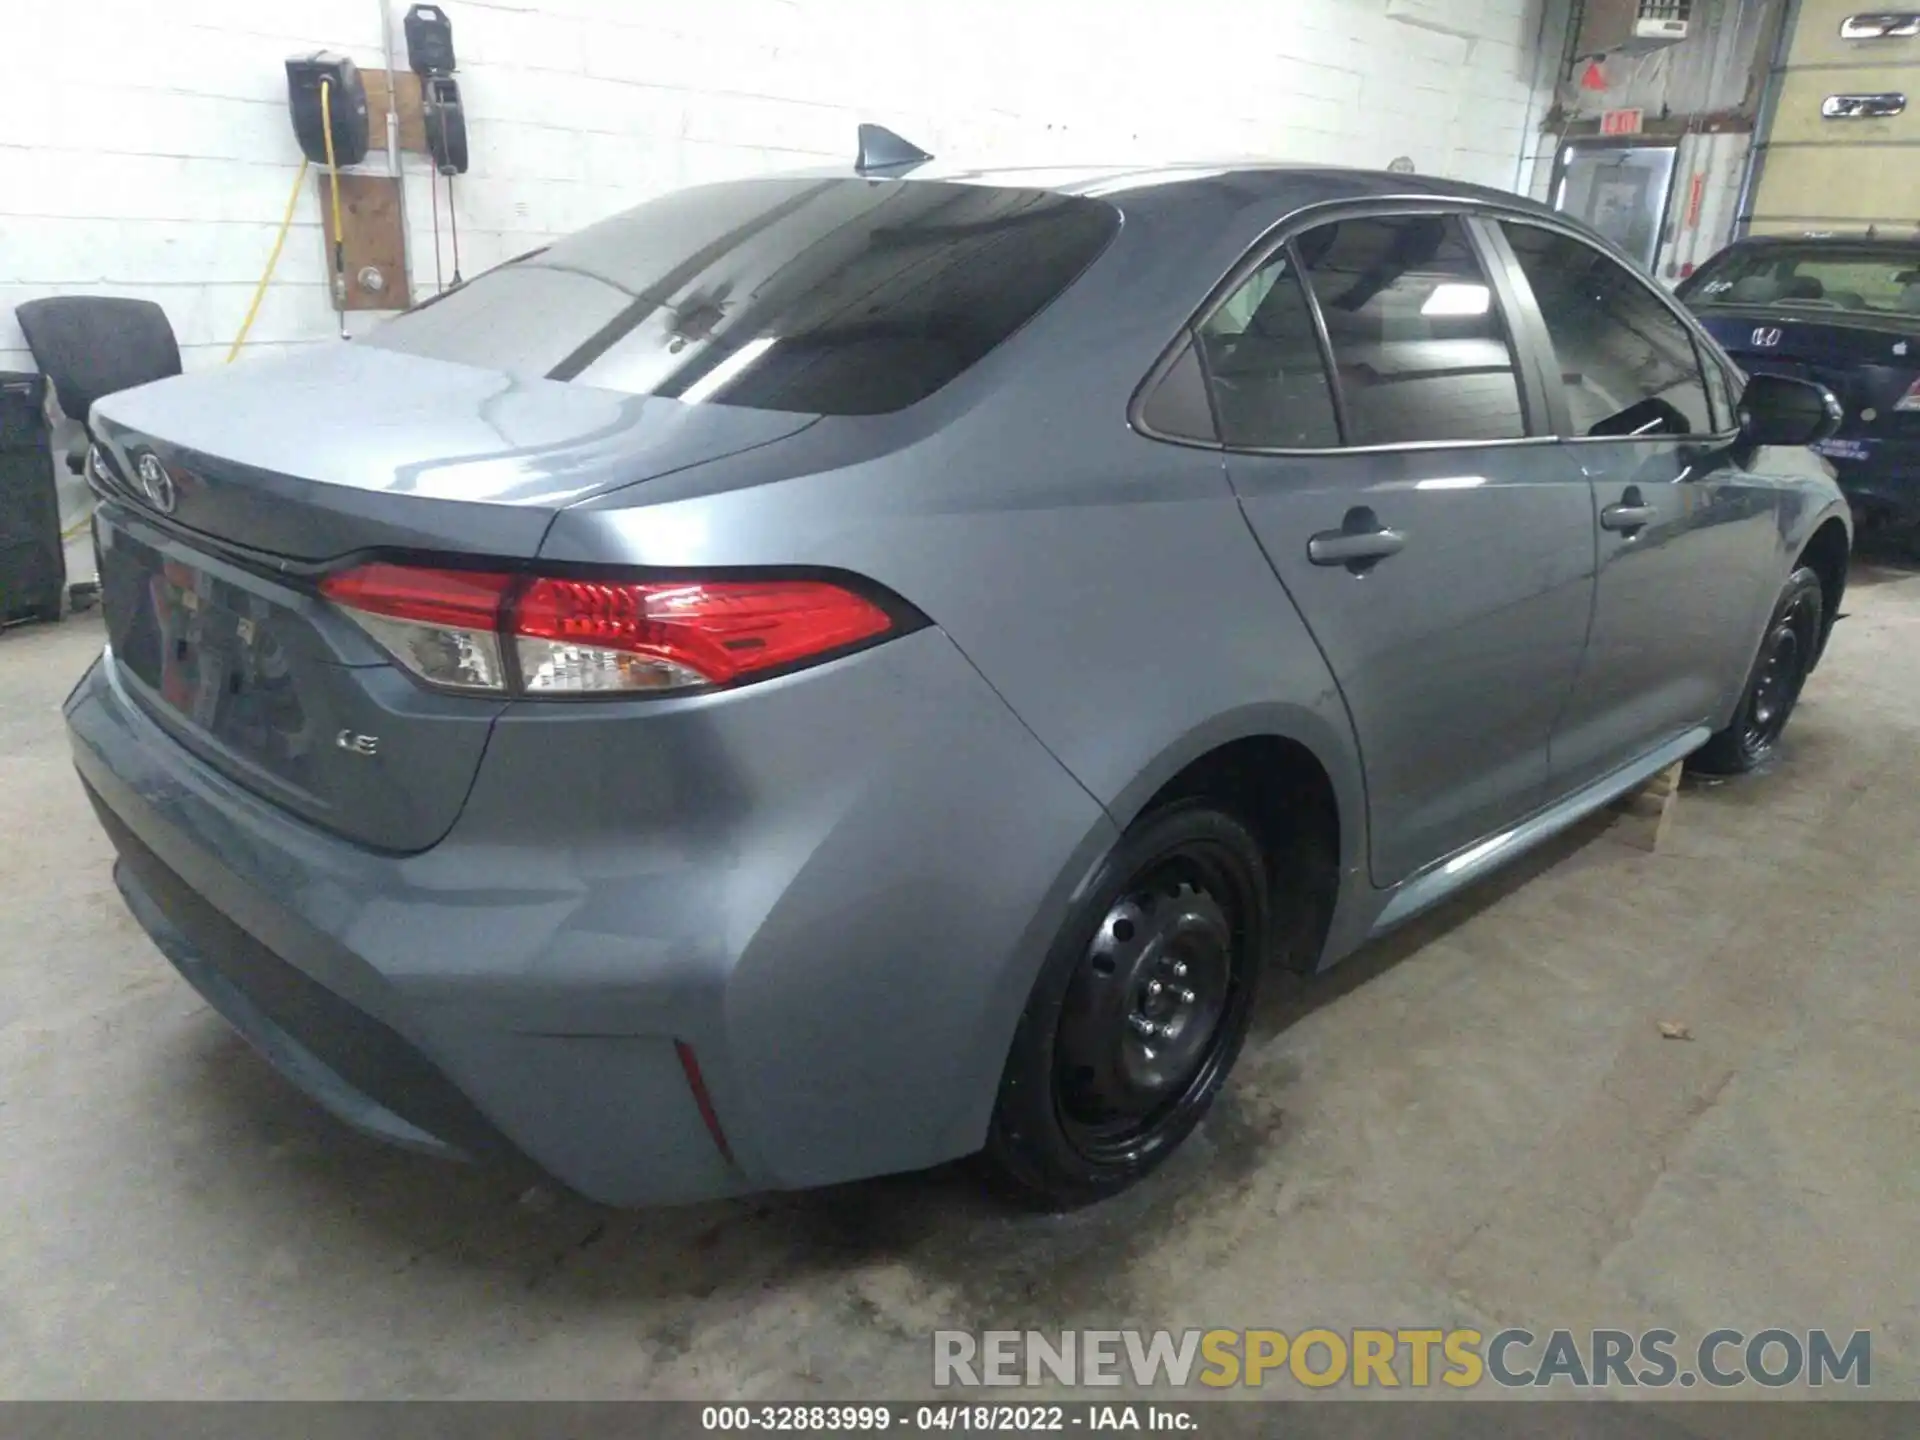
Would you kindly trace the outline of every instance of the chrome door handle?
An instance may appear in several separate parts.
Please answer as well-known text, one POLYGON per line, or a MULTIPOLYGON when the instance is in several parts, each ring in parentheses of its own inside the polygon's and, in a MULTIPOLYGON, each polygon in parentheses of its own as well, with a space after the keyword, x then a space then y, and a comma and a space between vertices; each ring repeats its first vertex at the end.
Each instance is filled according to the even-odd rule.
POLYGON ((1637 504, 1617 504, 1602 511, 1601 525, 1609 531, 1620 533, 1630 533, 1646 527, 1657 517, 1653 507, 1637 504))
POLYGON ((1874 40, 1920 36, 1920 13, 1909 12, 1872 12, 1853 15, 1842 22, 1841 37, 1847 40, 1874 40))
POLYGON ((1869 94, 1838 94, 1827 97, 1822 106, 1822 117, 1829 120, 1846 120, 1892 118, 1903 114, 1907 107, 1907 95, 1899 92, 1869 94))
POLYGON ((1405 533, 1388 528, 1380 529, 1357 533, 1346 531, 1328 531, 1312 536, 1308 545, 1308 556, 1313 565, 1329 567, 1370 563, 1397 555, 1406 547, 1405 533))

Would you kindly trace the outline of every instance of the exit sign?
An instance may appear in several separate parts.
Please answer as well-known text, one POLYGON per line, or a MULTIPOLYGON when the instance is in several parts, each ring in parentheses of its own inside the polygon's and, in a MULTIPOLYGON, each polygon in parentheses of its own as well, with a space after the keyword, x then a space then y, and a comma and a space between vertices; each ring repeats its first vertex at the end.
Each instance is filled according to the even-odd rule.
POLYGON ((1617 136, 1636 135, 1642 133, 1644 124, 1644 111, 1639 109, 1606 111, 1601 119, 1601 134, 1607 136, 1617 136))

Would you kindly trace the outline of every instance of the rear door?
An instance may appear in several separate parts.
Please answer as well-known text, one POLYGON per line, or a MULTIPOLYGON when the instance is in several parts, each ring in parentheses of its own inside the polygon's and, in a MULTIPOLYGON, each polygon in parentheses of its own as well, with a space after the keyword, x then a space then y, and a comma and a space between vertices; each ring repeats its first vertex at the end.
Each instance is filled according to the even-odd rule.
POLYGON ((1585 480, 1557 464, 1552 445, 1531 437, 1544 426, 1538 378, 1507 326, 1507 299, 1460 216, 1432 205, 1360 212, 1311 228, 1279 248, 1250 258, 1244 281, 1199 329, 1234 486, 1271 564, 1327 657, 1352 717, 1366 770, 1374 881, 1384 888, 1520 819, 1540 803, 1547 777, 1549 735, 1577 673, 1592 601, 1593 519, 1585 480))
POLYGON ((1701 725, 1718 725, 1753 656, 1762 610, 1778 583, 1779 525, 1776 490, 1738 462, 1728 383, 1704 367, 1718 364, 1653 285, 1577 235, 1540 224, 1508 220, 1497 227, 1517 262, 1519 284, 1538 307, 1555 354, 1553 408, 1569 467, 1589 484, 1599 542, 1592 632, 1581 673, 1553 742, 1553 790, 1568 792, 1701 725))

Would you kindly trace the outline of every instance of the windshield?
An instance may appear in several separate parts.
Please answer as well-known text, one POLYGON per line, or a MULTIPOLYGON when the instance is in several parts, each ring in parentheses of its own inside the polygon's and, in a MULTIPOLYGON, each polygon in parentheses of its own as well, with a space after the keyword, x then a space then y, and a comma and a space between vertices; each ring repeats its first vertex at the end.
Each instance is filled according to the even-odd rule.
POLYGON ((1759 305, 1920 315, 1920 244, 1909 250, 1880 247, 1849 249, 1827 245, 1801 247, 1770 245, 1732 251, 1703 271, 1686 293, 1686 298, 1698 304, 1759 305))
POLYGON ((498 268, 381 326, 363 343, 533 378, 556 379, 630 393, 793 412, 857 416, 896 410, 926 397, 979 361, 1065 289, 1099 253, 1118 227, 1119 213, 1106 203, 1042 191, 941 183, 796 178, 732 182, 669 194, 498 268))

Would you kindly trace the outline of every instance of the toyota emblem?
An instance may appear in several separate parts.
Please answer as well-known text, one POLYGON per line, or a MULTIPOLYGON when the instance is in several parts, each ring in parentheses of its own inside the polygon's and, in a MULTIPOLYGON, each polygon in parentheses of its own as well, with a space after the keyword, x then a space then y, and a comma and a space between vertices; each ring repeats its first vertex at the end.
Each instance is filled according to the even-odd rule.
POLYGON ((1771 327, 1760 327, 1753 332, 1751 342, 1754 348, 1777 348, 1783 342, 1784 336, 1782 329, 1771 327))
POLYGON ((141 455, 137 468, 141 490, 156 509, 163 514, 170 514, 174 511, 177 501, 176 487, 172 478, 164 466, 154 454, 141 455))

